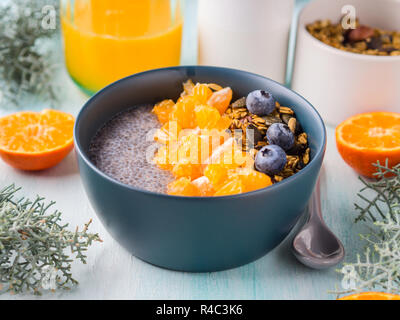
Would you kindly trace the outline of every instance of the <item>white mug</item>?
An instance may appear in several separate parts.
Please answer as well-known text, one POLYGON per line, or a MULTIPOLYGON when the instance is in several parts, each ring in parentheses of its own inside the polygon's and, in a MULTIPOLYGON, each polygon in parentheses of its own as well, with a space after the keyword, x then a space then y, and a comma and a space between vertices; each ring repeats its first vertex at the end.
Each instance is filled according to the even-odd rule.
POLYGON ((199 0, 198 16, 199 34, 199 64, 235 68, 260 74, 282 83, 285 81, 286 67, 289 35, 293 14, 294 0, 199 0))

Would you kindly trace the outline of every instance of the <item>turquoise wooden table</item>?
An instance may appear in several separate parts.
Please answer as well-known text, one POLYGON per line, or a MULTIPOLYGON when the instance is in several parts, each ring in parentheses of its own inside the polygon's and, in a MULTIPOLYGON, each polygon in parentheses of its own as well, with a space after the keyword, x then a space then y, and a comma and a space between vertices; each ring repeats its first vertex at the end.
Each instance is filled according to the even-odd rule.
MULTIPOLYGON (((40 173, 27 173, 14 170, 0 161, 0 185, 15 183, 23 188, 22 193, 27 196, 34 196, 38 193, 48 199, 57 200, 57 208, 63 212, 64 219, 70 222, 71 227, 83 224, 93 217, 92 231, 99 232, 104 241, 102 244, 96 244, 88 251, 88 265, 74 264, 72 271, 81 284, 72 290, 45 294, 38 299, 335 299, 335 295, 327 292, 335 289, 335 285, 340 286, 341 276, 333 269, 322 271, 310 270, 297 262, 290 250, 292 234, 278 247, 266 256, 251 264, 232 270, 215 273, 193 274, 168 271, 149 265, 130 255, 111 238, 100 223, 90 205, 82 187, 74 154, 70 154, 60 165, 40 173)), ((323 214, 329 227, 341 238, 347 251, 346 260, 353 261, 361 245, 358 236, 362 226, 353 223, 355 213, 352 206, 356 199, 356 193, 361 186, 356 174, 345 164, 336 151, 333 128, 328 128, 328 143, 326 156, 321 174, 323 214)), ((57 79, 65 95, 61 108, 76 115, 88 97, 78 90, 63 69, 57 79)), ((195 1, 190 0, 188 9, 192 13, 187 18, 187 27, 185 31, 185 45, 183 59, 183 64, 192 64, 196 62, 195 13, 195 1)), ((0 299, 30 299, 31 295, 14 296, 3 294, 0 299)), ((44 105, 26 104, 25 108, 42 109, 44 105)), ((0 114, 6 114, 14 110, 0 110, 0 114)), ((300 0, 296 10, 305 2, 300 0)))

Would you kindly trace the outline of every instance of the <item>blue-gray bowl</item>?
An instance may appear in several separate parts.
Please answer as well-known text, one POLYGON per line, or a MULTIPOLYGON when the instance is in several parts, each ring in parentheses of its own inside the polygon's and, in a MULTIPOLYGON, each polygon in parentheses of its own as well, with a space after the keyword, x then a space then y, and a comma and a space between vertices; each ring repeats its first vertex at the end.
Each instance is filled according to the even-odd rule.
POLYGON ((74 133, 76 151, 82 180, 89 199, 104 226, 117 241, 135 256, 154 265, 175 270, 195 272, 217 271, 240 266, 260 258, 279 244, 289 233, 304 210, 310 198, 322 164, 326 145, 326 132, 324 124, 318 113, 309 102, 294 92, 278 83, 258 75, 233 69, 198 66, 184 66, 149 71, 128 77, 114 83, 99 92, 88 101, 77 117, 74 133), (117 113, 136 105, 151 104, 167 98, 178 99, 181 89, 181 84, 189 78, 196 82, 217 83, 223 86, 230 86, 237 97, 244 96, 254 89, 268 89, 280 103, 293 109, 308 136, 311 150, 311 161, 305 168, 295 175, 267 188, 248 193, 231 196, 202 198, 173 196, 153 193, 120 183, 97 169, 88 157, 88 149, 92 138, 100 127, 117 113))

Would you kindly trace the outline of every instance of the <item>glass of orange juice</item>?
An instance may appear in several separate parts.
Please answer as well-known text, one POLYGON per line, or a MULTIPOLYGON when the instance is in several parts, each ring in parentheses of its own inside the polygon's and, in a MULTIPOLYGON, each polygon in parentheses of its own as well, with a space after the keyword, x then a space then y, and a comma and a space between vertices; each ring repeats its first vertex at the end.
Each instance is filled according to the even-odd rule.
POLYGON ((183 0, 61 0, 61 17, 66 67, 73 80, 86 92, 91 94, 111 83, 126 76, 151 69, 179 65, 180 61, 183 21, 182 8, 183 0))

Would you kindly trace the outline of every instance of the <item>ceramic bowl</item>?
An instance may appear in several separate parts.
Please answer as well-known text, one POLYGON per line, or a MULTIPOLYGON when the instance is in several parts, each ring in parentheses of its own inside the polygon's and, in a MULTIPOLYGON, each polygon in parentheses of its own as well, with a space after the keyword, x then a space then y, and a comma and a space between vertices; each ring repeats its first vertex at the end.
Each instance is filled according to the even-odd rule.
POLYGON ((400 0, 314 0, 304 7, 299 18, 295 62, 292 84, 292 88, 308 99, 318 110, 326 123, 336 125, 355 114, 372 111, 385 111, 400 112, 400 56, 372 56, 346 52, 329 46, 318 40, 309 34, 305 27, 309 23, 319 20, 330 19, 334 22, 339 21, 342 15, 342 6, 351 5, 356 9, 356 15, 362 24, 389 30, 400 30, 400 0))
POLYGON ((200 272, 224 270, 246 264, 264 255, 280 243, 288 234, 304 210, 314 188, 323 160, 326 142, 325 126, 320 116, 310 103, 294 92, 271 80, 258 75, 231 69, 213 67, 190 66, 160 69, 142 73, 123 79, 103 89, 88 101, 77 117, 74 133, 75 143, 82 182, 92 206, 105 227, 115 239, 135 256, 152 264, 165 268, 183 271, 200 272), (219 197, 182 197, 153 193, 122 184, 98 170, 88 158, 88 149, 92 138, 100 127, 117 113, 137 105, 152 104, 166 98, 177 99, 180 95, 182 83, 189 78, 196 82, 211 82, 226 86, 230 86, 238 97, 246 95, 254 89, 263 88, 267 89, 284 105, 292 107, 309 138, 312 160, 302 171, 287 179, 265 189, 239 195, 219 197))

